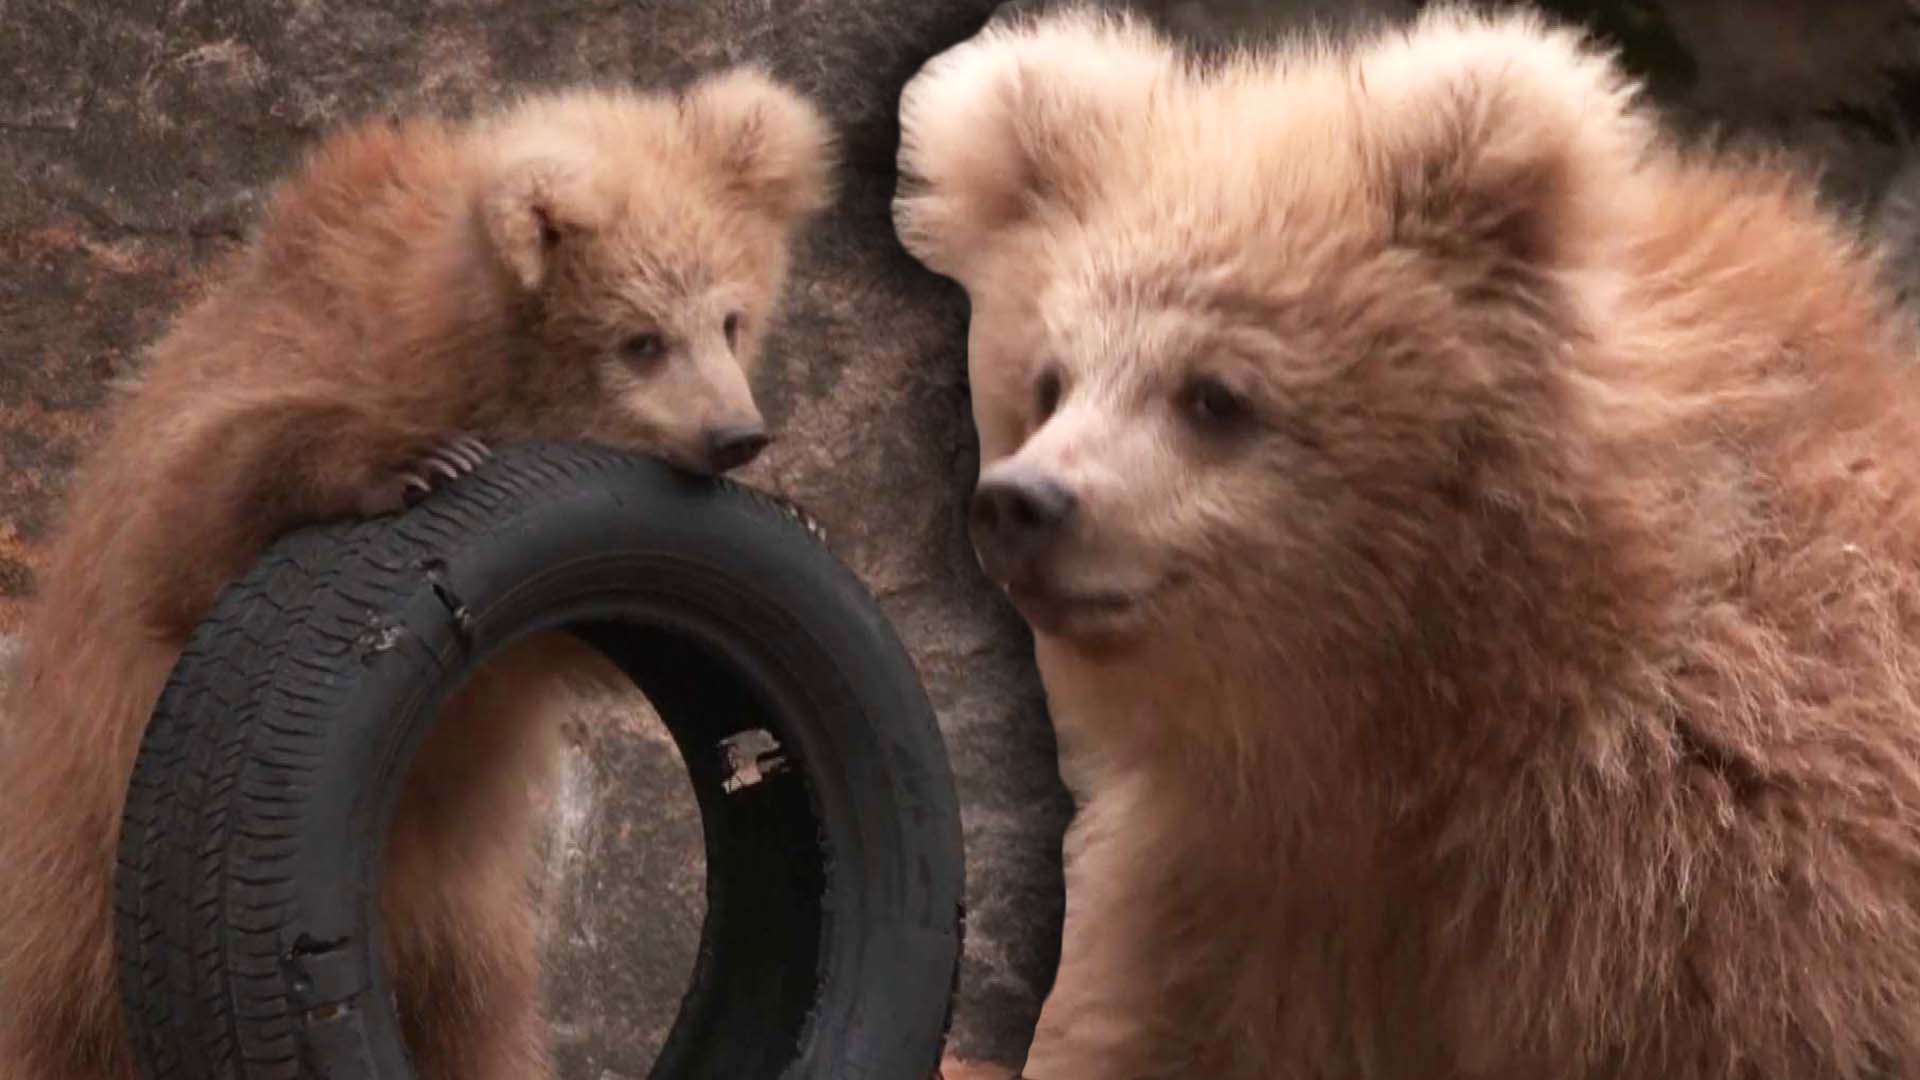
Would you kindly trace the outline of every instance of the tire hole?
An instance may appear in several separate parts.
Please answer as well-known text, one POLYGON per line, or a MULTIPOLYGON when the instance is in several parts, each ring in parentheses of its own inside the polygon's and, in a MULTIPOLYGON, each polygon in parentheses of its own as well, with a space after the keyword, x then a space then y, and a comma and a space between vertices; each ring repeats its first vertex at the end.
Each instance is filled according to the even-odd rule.
POLYGON ((312 1026, 334 1023, 346 1018, 352 1010, 349 1002, 342 1001, 326 1003, 307 1010, 304 1015, 307 1025, 312 1026))
POLYGON ((784 751, 777 739, 765 729, 753 728, 721 740, 716 747, 722 756, 722 769, 725 774, 721 790, 730 795, 754 786, 790 767, 784 751))
MULTIPOLYGON (((459 808, 431 806, 428 813, 486 820, 486 827, 470 835, 474 844, 498 845, 503 829, 522 829, 543 979, 540 993, 557 1077, 647 1077, 677 1017, 694 969, 707 912, 705 847, 699 804, 678 747, 652 704, 623 671, 569 634, 546 634, 524 639, 475 671, 457 693, 447 720, 482 720, 441 740, 437 728, 414 760, 415 776, 431 799, 437 790, 431 772, 473 778, 510 759, 551 761, 551 770, 539 778, 508 772, 483 783, 452 785, 465 793, 459 808), (533 799, 532 813, 514 812, 514 799, 533 799), (477 713, 463 711, 466 700, 485 703, 477 713), (496 711, 506 723, 485 722, 496 711)), ((428 837, 420 837, 456 868, 461 857, 428 837)), ((514 918, 503 911, 497 926, 507 933, 514 918)), ((406 840, 397 817, 392 843, 406 840)))
MULTIPOLYGON (((648 1076, 676 1019, 701 946, 701 926, 707 917, 707 855, 699 808, 680 751, 646 695, 594 651, 573 649, 569 662, 592 666, 586 678, 568 678, 553 712, 553 766, 528 844, 541 956, 541 1009, 547 1018, 555 1076, 648 1076)), ((523 659, 509 652, 474 676, 488 690, 513 694, 527 677, 523 659)), ((552 665, 541 660, 531 678, 547 675, 552 665)))
POLYGON ((289 957, 295 959, 303 959, 321 956, 334 952, 350 944, 351 938, 346 937, 324 940, 315 939, 306 934, 301 934, 289 950, 289 957))

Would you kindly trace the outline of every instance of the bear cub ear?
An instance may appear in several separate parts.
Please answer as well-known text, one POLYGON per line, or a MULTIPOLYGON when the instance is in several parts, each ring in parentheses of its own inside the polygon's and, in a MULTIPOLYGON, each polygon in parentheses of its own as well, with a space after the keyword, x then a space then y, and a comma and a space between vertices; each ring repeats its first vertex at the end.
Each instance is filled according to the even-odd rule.
POLYGON ((896 229, 906 249, 932 270, 964 280, 970 261, 995 235, 1026 220, 1040 203, 1069 202, 1086 194, 1102 172, 1101 160, 1115 149, 1103 142, 1103 131, 1144 108, 1152 92, 1180 65, 1175 49, 1136 19, 1081 8, 1037 17, 1011 16, 928 62, 905 86, 900 105, 899 187, 893 209, 896 229))
POLYGON ((1431 7, 1407 29, 1386 34, 1359 55, 1357 68, 1377 143, 1386 149, 1375 157, 1377 187, 1389 193, 1394 235, 1412 245, 1454 251, 1472 247, 1492 255, 1495 265, 1565 268, 1586 264, 1624 232, 1619 223, 1641 188, 1634 175, 1655 140, 1655 127, 1638 106, 1638 88, 1614 64, 1611 57, 1571 30, 1550 26, 1533 13, 1482 14, 1449 3, 1431 7))
POLYGON ((827 121, 807 99, 755 66, 741 66, 701 79, 686 90, 679 103, 691 143, 714 162, 723 186, 742 203, 785 225, 823 209, 832 198, 832 174, 835 164, 834 135, 827 121))
POLYGON ((583 157, 552 147, 504 166, 490 182, 480 198, 480 220, 496 255, 521 287, 529 292, 539 289, 551 271, 555 253, 568 237, 591 228, 590 207, 591 164, 583 157))

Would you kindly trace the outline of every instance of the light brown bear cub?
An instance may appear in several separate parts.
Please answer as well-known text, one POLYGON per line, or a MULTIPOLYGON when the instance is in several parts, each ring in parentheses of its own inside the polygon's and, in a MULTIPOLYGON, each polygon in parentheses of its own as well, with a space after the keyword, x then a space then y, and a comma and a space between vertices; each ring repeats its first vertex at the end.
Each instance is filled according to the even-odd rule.
MULTIPOLYGON (((676 95, 590 89, 543 94, 469 121, 422 118, 362 125, 329 137, 271 199, 255 236, 154 350, 139 383, 113 412, 105 442, 77 478, 29 626, 0 771, 0 1075, 10 1080, 115 1080, 133 1074, 115 990, 109 886, 125 785, 147 716, 184 639, 216 595, 275 536, 304 521, 392 510, 479 461, 484 440, 577 439, 657 452, 692 469, 720 472, 749 460, 768 439, 747 381, 782 288, 791 234, 828 196, 831 132, 812 106, 761 73, 743 68, 713 76, 676 95)), ((402 1018, 420 1075, 445 1080, 523 1079, 548 1073, 538 1004, 538 957, 525 886, 533 797, 552 735, 530 715, 557 642, 511 653, 468 687, 418 758, 391 840, 386 901, 402 1018)))
POLYGON ((1034 1080, 1173 1078, 1858 1078, 1920 1075, 1920 405, 1912 347, 1865 255, 1804 182, 1777 164, 1680 150, 1664 139, 1609 59, 1532 17, 1440 10, 1349 47, 1304 44, 1200 66, 1140 26, 1077 13, 1000 26, 935 59, 905 91, 899 232, 919 259, 964 284, 973 302, 970 362, 983 461, 972 521, 982 561, 1030 620, 1078 816, 1069 838, 1065 953, 1025 1069, 1034 1080))

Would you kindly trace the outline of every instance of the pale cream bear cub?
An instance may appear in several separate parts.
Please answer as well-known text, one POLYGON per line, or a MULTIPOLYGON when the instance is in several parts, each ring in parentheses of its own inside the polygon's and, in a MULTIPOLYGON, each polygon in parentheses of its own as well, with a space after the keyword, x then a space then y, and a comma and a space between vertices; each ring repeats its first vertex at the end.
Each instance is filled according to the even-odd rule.
POLYGON ((970 371, 983 465, 971 522, 981 561, 1029 619, 1078 814, 1069 838, 1065 955, 1024 1070, 1034 1080, 1373 1078, 1855 1078, 1920 1075, 1920 415, 1912 344, 1861 249, 1802 179, 1777 163, 1680 150, 1666 140, 1608 57, 1532 16, 1442 9, 1346 47, 1303 43, 1201 66, 1137 24, 1079 12, 999 25, 932 61, 905 90, 897 228, 911 252, 971 295, 970 371))
MULTIPOLYGON (((722 472, 749 461, 769 440, 749 382, 778 305, 794 230, 827 202, 832 153, 827 122, 791 89, 745 67, 708 77, 679 94, 580 89, 542 94, 465 121, 426 116, 361 124, 328 136, 272 195, 252 236, 153 350, 137 385, 112 408, 104 441, 77 475, 25 635, 25 653, 0 734, 0 1076, 8 1080, 128 1080, 134 1073, 115 981, 110 884, 127 780, 147 718, 180 648, 219 590, 281 532, 314 520, 391 511, 479 462, 485 442, 533 438, 589 441, 659 454, 695 471, 722 472)), ((592 657, 539 637, 479 673, 428 738, 402 794, 388 848, 384 902, 401 1023, 422 1080, 532 1080, 550 1072, 539 998, 538 941, 526 883, 536 797, 555 748, 552 706, 560 675, 589 672, 592 657)))

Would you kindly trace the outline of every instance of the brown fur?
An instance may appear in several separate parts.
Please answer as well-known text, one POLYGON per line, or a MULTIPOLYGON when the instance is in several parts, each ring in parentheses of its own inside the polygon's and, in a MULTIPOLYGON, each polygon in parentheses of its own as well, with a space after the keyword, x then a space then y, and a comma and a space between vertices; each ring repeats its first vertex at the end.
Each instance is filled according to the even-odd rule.
MULTIPOLYGON (((741 69, 707 79, 679 96, 583 90, 540 96, 465 123, 432 118, 366 124, 329 137, 273 198, 254 238, 154 350, 139 385, 116 406, 104 443, 78 476, 29 627, 0 763, 0 1074, 11 1080, 106 1080, 132 1075, 114 981, 109 883, 124 788, 146 718, 181 645, 220 587, 289 526, 379 508, 397 499, 396 478, 448 437, 590 439, 696 461, 707 427, 757 416, 746 380, 781 291, 789 232, 827 197, 829 132, 810 106, 757 72, 741 69), (621 343, 648 331, 662 336, 663 354, 638 368, 621 359, 621 343), (723 329, 730 312, 744 317, 732 342, 723 329)), ((421 1076, 454 1080, 546 1074, 533 929, 524 889, 530 820, 552 730, 529 714, 544 699, 534 674, 587 661, 555 641, 534 642, 486 670, 465 688, 418 761, 398 810, 386 895, 402 1011, 421 1076)))
POLYGON ((1139 26, 1076 12, 1000 27, 934 60, 905 91, 899 231, 918 257, 965 285, 974 303, 970 355, 984 482, 1050 476, 1079 499, 1074 515, 1042 555, 996 568, 1029 619, 1078 812, 1070 837, 1064 957, 1025 1070, 1033 1078, 1856 1078, 1920 1075, 1920 448, 1911 341, 1851 236, 1780 163, 1682 150, 1662 137, 1608 58, 1532 17, 1440 11, 1348 48, 1307 43, 1200 67, 1139 26))

